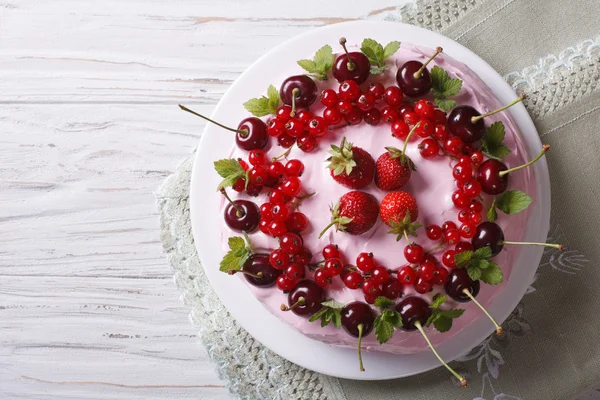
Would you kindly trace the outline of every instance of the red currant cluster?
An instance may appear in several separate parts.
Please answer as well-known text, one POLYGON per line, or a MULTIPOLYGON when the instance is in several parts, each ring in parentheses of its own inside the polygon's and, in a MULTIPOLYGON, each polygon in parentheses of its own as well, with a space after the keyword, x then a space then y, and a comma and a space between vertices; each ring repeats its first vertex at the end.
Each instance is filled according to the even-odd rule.
POLYGON ((309 110, 301 110, 296 113, 290 106, 284 105, 278 108, 276 112, 276 116, 268 121, 267 126, 267 133, 272 137, 276 137, 280 146, 288 148, 297 143, 297 145, 303 152, 311 152, 317 148, 317 138, 326 134, 328 126, 326 122, 322 117, 316 116, 309 110))
POLYGON ((305 277, 306 267, 309 264, 313 257, 311 252, 303 246, 303 241, 300 235, 291 232, 287 232, 280 236, 279 248, 272 251, 269 256, 269 262, 272 267, 279 271, 283 272, 277 277, 276 284, 279 289, 283 291, 288 291, 294 288, 299 281, 305 277))

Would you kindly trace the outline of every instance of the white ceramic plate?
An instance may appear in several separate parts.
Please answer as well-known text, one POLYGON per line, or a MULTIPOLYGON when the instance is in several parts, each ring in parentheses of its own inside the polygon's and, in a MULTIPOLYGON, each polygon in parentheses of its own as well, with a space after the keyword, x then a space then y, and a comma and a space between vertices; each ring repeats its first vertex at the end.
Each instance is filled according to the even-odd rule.
MULTIPOLYGON (((361 373, 356 366, 356 350, 332 347, 306 337, 273 315, 259 303, 242 281, 231 277, 219 271, 218 267, 223 254, 220 235, 216 233, 222 223, 222 216, 218 211, 220 198, 214 190, 220 180, 213 168, 214 160, 229 157, 235 136, 209 123, 202 137, 196 157, 192 176, 190 197, 192 225, 196 246, 206 273, 217 295, 232 315, 254 338, 279 355, 305 368, 336 377, 365 380, 380 380, 409 376, 435 368, 441 365, 432 353, 426 351, 411 355, 398 355, 375 352, 362 352, 367 371, 361 373)), ((345 36, 349 43, 359 43, 367 36, 384 43, 394 40, 406 41, 432 48, 442 46, 446 54, 466 64, 486 82, 501 102, 507 103, 517 97, 512 89, 493 68, 469 50, 444 36, 415 26, 389 22, 356 21, 327 26, 300 35, 273 49, 258 60, 239 77, 220 101, 212 116, 216 120, 235 126, 242 119, 248 116, 242 105, 246 99, 259 96, 269 84, 279 85, 271 79, 296 65, 296 60, 312 54, 325 43, 335 45, 341 36, 345 36)), ((521 250, 505 288, 495 299, 489 311, 503 321, 517 305, 532 280, 542 254, 542 248, 530 246, 521 250)), ((523 240, 544 242, 549 228, 550 202, 549 179, 546 161, 542 159, 535 166, 536 200, 523 240)), ((489 320, 481 318, 439 346, 438 349, 444 359, 452 360, 466 353, 490 334, 489 320)), ((533 123, 523 105, 511 107, 510 112, 517 123, 530 156, 536 155, 542 144, 533 123)))

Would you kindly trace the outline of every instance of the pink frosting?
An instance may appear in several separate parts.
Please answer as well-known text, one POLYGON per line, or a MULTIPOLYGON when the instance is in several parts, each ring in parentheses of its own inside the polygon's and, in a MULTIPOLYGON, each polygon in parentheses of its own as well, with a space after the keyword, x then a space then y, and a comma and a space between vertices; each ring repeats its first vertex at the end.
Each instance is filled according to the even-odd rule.
MULTIPOLYGON (((391 136, 390 125, 383 122, 376 126, 370 126, 364 123, 331 131, 321 140, 318 151, 307 154, 294 147, 289 158, 298 158, 306 165, 302 180, 305 190, 316 194, 302 204, 301 209, 309 218, 311 224, 303 233, 304 243, 315 255, 315 260, 321 260, 320 250, 328 243, 335 243, 341 248, 348 262, 352 263, 361 251, 373 252, 378 263, 394 270, 406 264, 403 254, 404 240, 397 242, 395 235, 386 234, 388 227, 380 221, 368 232, 357 237, 332 230, 319 240, 318 233, 331 220, 330 205, 350 190, 332 180, 325 161, 330 144, 339 144, 343 135, 355 145, 367 150, 375 160, 385 151, 385 146, 401 147, 402 142, 391 136)), ((423 225, 440 224, 447 220, 457 221, 457 209, 453 206, 450 195, 456 189, 451 173, 452 160, 441 156, 433 160, 423 160, 416 147, 420 139, 409 142, 407 153, 418 166, 408 184, 401 189, 409 192, 418 200, 419 220, 423 225)), ((287 296, 275 287, 260 289, 247 284, 249 288, 269 311, 311 338, 337 346, 356 347, 356 339, 350 336, 342 329, 337 329, 330 325, 324 328, 290 312, 280 312, 280 305, 287 302, 287 296)), ((452 76, 463 80, 462 90, 455 98, 458 104, 469 104, 484 114, 502 105, 483 81, 465 65, 442 53, 428 66, 439 65, 452 76)), ((406 332, 398 329, 387 343, 380 346, 372 333, 362 341, 366 349, 395 353, 414 353, 427 349, 427 344, 418 332, 406 332)), ((504 123, 506 130, 505 143, 512 151, 504 160, 509 167, 519 165, 525 161, 526 153, 514 122, 508 111, 485 119, 487 126, 498 120, 504 123)), ((386 86, 395 84, 395 71, 407 60, 426 60, 433 50, 405 43, 393 58, 394 65, 383 74, 373 78, 386 86)), ((467 312, 457 319, 449 332, 440 333, 430 328, 428 332, 433 343, 438 345, 484 315, 473 303, 459 304, 449 301, 447 306, 465 308, 467 312)), ((527 210, 519 214, 508 216, 501 214, 497 223, 503 228, 507 240, 519 241, 529 214, 527 210)), ((364 301, 362 290, 348 290, 338 277, 327 289, 327 296, 340 302, 364 301)), ((534 196, 534 177, 527 168, 510 175, 509 188, 522 190, 534 196)), ((506 283, 519 247, 507 247, 494 259, 503 271, 506 283)), ((278 242, 259 231, 251 235, 252 244, 258 251, 276 248, 278 242)), ((494 286, 482 284, 478 300, 487 306, 504 287, 505 283, 494 286)), ((410 287, 405 288, 404 296, 413 295, 430 299, 444 288, 436 286, 430 294, 420 295, 410 287)), ((232 231, 223 222, 221 230, 224 253, 227 249, 227 238, 238 234, 232 231)), ((426 250, 438 244, 429 241, 421 227, 417 240, 426 250)), ((365 189, 380 201, 386 193, 380 190, 372 183, 365 189)), ((338 83, 332 79, 324 82, 317 81, 320 90, 327 88, 337 88, 338 83)), ((247 159, 247 153, 234 147, 230 156, 247 159)), ((275 146, 269 151, 270 158, 282 152, 281 147, 275 146)), ((317 101, 310 110, 319 115, 323 108, 317 101)), ((267 199, 265 194, 253 200, 259 205, 267 199)), ((280 75, 272 80, 275 85, 288 75, 280 75)), ((297 68, 287 74, 303 73, 297 68)), ((434 253, 440 258, 444 249, 434 253)), ((221 202, 221 214, 226 204, 221 202)), ((494 329, 490 322, 490 333, 494 329)))

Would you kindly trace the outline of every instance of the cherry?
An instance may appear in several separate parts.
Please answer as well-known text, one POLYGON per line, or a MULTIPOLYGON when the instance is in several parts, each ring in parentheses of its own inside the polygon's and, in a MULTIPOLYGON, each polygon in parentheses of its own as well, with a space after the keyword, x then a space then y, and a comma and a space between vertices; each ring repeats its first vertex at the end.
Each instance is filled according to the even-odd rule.
POLYGON ((289 217, 287 221, 287 225, 288 231, 298 233, 305 230, 308 225, 308 219, 304 213, 298 212, 292 212, 289 217))
POLYGON ((322 304, 320 304, 326 300, 326 292, 312 280, 302 280, 292 289, 288 295, 288 307, 282 304, 281 309, 283 311, 291 311, 297 315, 304 316, 309 316, 314 314, 322 308, 322 304))
POLYGON ((426 229, 426 234, 429 239, 435 241, 441 239, 443 232, 441 227, 437 225, 433 224, 429 225, 426 229))
POLYGON ((337 107, 333 108, 334 107, 327 107, 323 112, 323 117, 328 124, 331 125, 336 125, 341 122, 343 116, 339 109, 337 107))
POLYGON ((277 277, 281 275, 283 272, 272 267, 269 261, 269 255, 265 254, 253 254, 244 264, 241 271, 237 271, 233 270, 228 273, 232 274, 238 272, 244 273, 245 278, 251 285, 264 288, 273 286, 275 284, 277 277))
POLYGON ((396 310, 399 312, 403 322, 403 329, 407 331, 413 331, 418 329, 425 339, 434 354, 447 369, 460 381, 462 386, 466 387, 467 383, 465 378, 448 366, 434 348, 423 328, 431 314, 431 310, 428 303, 424 300, 420 298, 411 296, 406 298, 396 306, 396 310))
POLYGON ((500 253, 503 247, 504 238, 504 234, 500 226, 493 222, 486 221, 478 225, 474 236, 471 241, 472 245, 475 250, 485 247, 490 247, 492 253, 492 257, 500 253))
POLYGON ((522 101, 526 96, 522 95, 520 97, 507 105, 491 112, 482 115, 476 110, 473 107, 465 105, 456 107, 453 109, 448 117, 447 124, 448 130, 454 135, 460 138, 465 143, 472 143, 481 139, 485 132, 485 125, 482 119, 502 111, 522 101))
POLYGON ((232 129, 198 113, 180 104, 179 107, 183 110, 206 120, 222 128, 236 133, 236 143, 238 147, 244 150, 264 149, 268 143, 269 137, 266 124, 260 119, 255 117, 250 117, 242 120, 236 129, 232 129))
POLYGON ((400 282, 404 285, 411 285, 415 282, 417 278, 417 274, 414 269, 414 268, 408 265, 406 265, 399 270, 397 275, 399 282, 400 282))
POLYGON ((438 143, 435 139, 431 138, 427 138, 422 141, 418 146, 419 151, 421 156, 425 159, 431 159, 436 157, 439 153, 440 147, 438 143))
POLYGON ((280 238, 280 248, 288 254, 293 255, 298 253, 303 247, 303 243, 302 239, 299 235, 292 233, 288 233, 283 234, 280 238))
POLYGON ((348 288, 353 289, 357 289, 361 286, 363 282, 363 278, 361 274, 357 271, 353 271, 351 272, 350 272, 345 276, 343 278, 344 283, 348 288))
POLYGON ((382 286, 382 295, 389 299, 394 300, 398 298, 402 295, 403 291, 403 286, 397 279, 389 278, 382 286))
POLYGON ((323 267, 328 276, 334 277, 332 276, 335 276, 340 275, 343 269, 343 265, 341 260, 336 258, 333 258, 326 260, 323 267))
POLYGON ((351 80, 346 80, 340 84, 338 91, 338 97, 343 100, 354 101, 358 100, 361 95, 360 87, 355 81, 351 80))
POLYGON ((417 264, 423 260, 424 256, 424 251, 422 246, 418 244, 412 243, 404 247, 404 254, 406 261, 410 263, 417 264))
POLYGON ((289 253, 288 253, 281 249, 275 249, 270 253, 269 257, 269 261, 272 266, 276 269, 281 270, 285 269, 289 265, 290 261, 289 253))
POLYGON ((341 311, 341 323, 344 330, 350 335, 358 338, 357 348, 358 348, 359 367, 361 371, 365 371, 363 364, 361 354, 361 339, 371 333, 374 326, 375 314, 369 305, 365 303, 356 301, 357 302, 352 302, 344 306, 341 311))
POLYGON ((301 160, 295 159, 291 159, 286 163, 284 168, 285 170, 285 174, 288 176, 293 176, 300 177, 304 171, 304 165, 301 160))
POLYGON ((313 79, 306 75, 297 75, 289 77, 283 81, 279 92, 281 100, 283 104, 292 106, 292 111, 294 107, 302 108, 307 108, 314 103, 317 98, 317 86, 313 79))
POLYGON ((426 67, 437 55, 443 51, 442 47, 437 47, 435 52, 424 64, 415 60, 407 62, 398 69, 396 76, 396 81, 406 96, 413 98, 423 96, 429 92, 432 84, 430 74, 426 67))
POLYGON ((373 253, 369 253, 363 252, 357 256, 356 263, 356 267, 363 272, 370 272, 375 266, 375 262, 373 257, 373 253))
POLYGON ((532 160, 522 165, 510 169, 502 162, 494 159, 490 159, 484 162, 479 168, 477 175, 477 179, 481 186, 483 192, 492 195, 496 195, 505 191, 508 185, 508 174, 529 166, 537 161, 551 148, 546 143, 539 154, 532 160))
POLYGON ((365 112, 363 118, 365 122, 369 125, 378 125, 381 120, 381 115, 380 111, 376 108, 373 108, 365 112))
POLYGON ((339 100, 338 96, 335 90, 331 89, 326 89, 321 92, 320 100, 322 104, 326 107, 335 107, 337 104, 339 100))
POLYGON ((337 57, 334 63, 332 70, 333 76, 339 83, 348 80, 352 80, 359 84, 360 84, 366 81, 370 74, 371 65, 367 57, 362 52, 348 52, 345 45, 346 43, 346 39, 342 37, 339 41, 340 45, 342 46, 345 53, 337 57))
POLYGON ((241 200, 231 201, 224 188, 221 188, 221 192, 229 202, 224 212, 224 219, 229 228, 237 232, 241 232, 243 231, 249 233, 253 232, 258 228, 260 220, 260 211, 258 207, 254 202, 246 200, 241 200))
POLYGON ((337 258, 341 258, 341 253, 337 245, 333 244, 328 244, 323 248, 322 253, 323 257, 326 259, 337 258))
POLYGON ((472 299, 465 293, 465 289, 474 297, 478 295, 480 288, 480 281, 475 281, 470 278, 466 270, 462 268, 454 268, 449 274, 444 285, 445 293, 454 300, 462 303, 470 301, 472 299))

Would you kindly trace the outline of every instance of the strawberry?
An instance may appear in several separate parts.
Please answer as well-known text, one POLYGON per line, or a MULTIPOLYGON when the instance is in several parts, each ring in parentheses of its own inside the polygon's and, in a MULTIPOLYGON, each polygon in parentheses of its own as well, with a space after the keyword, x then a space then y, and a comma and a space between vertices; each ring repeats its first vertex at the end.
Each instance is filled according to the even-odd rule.
POLYGON ((331 171, 331 175, 335 181, 343 185, 352 189, 360 189, 366 187, 373 179, 375 172, 375 163, 371 155, 363 149, 352 145, 352 143, 348 143, 344 137, 339 147, 335 145, 331 145, 331 149, 329 152, 332 156, 327 160, 331 163, 327 166, 331 171))
POLYGON ((337 204, 331 208, 332 217, 331 221, 324 230, 320 233, 319 238, 325 234, 327 230, 333 226, 339 231, 347 232, 352 235, 360 235, 370 230, 376 224, 379 213, 379 206, 376 198, 370 194, 360 191, 352 191, 342 195, 337 204))
POLYGON ((397 240, 409 234, 416 236, 415 231, 422 226, 419 222, 415 222, 418 216, 418 208, 416 200, 411 194, 403 191, 396 191, 387 194, 383 199, 380 206, 380 215, 383 222, 392 228, 388 233, 392 233, 397 235, 397 240))
POLYGON ((386 147, 387 152, 382 154, 377 160, 376 165, 376 169, 375 182, 376 186, 382 190, 389 191, 397 190, 405 185, 411 177, 411 171, 416 170, 414 163, 399 149, 392 147, 386 147))

